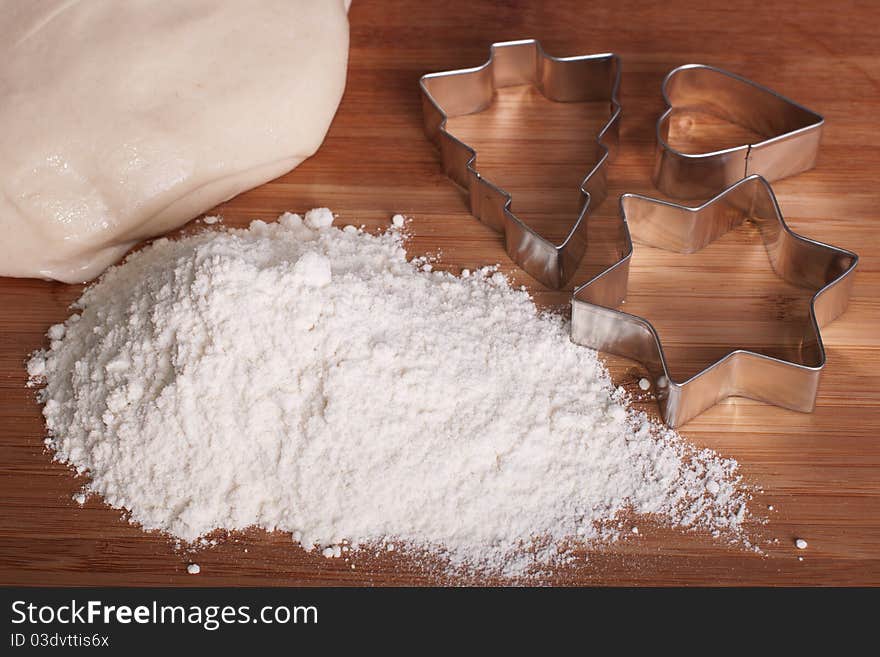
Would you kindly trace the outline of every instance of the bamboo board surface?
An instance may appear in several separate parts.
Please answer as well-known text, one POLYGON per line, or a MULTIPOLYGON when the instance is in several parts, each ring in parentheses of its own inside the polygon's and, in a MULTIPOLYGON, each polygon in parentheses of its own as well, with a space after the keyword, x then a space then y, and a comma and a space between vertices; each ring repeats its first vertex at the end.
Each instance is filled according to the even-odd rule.
MULTIPOLYGON (((321 151, 294 172, 219 206, 227 226, 326 204, 340 215, 339 221, 380 229, 396 211, 412 216, 409 253, 441 252, 439 266, 450 270, 499 263, 545 307, 565 307, 570 291, 546 291, 510 264, 498 236, 468 214, 461 192, 442 174, 436 152, 423 136, 417 81, 422 73, 482 64, 491 42, 534 36, 555 56, 614 51, 623 57, 621 149, 609 172, 610 194, 591 222, 591 249, 575 282, 582 281, 609 262, 603 232, 616 218, 616 196, 626 191, 657 195, 651 184, 655 120, 663 108, 659 85, 667 70, 689 61, 716 65, 758 81, 825 115, 826 125, 818 164, 812 171, 774 185, 784 215, 795 232, 856 251, 861 257, 849 311, 823 331, 828 358, 814 414, 802 414, 734 398, 699 416, 680 431, 687 439, 737 459, 747 480, 759 489, 751 504, 759 520, 750 527, 764 554, 747 552, 706 536, 671 530, 639 520, 640 534, 592 551, 548 580, 557 584, 880 584, 880 300, 880 239, 877 235, 880 114, 880 4, 848 2, 591 2, 417 2, 356 0, 350 14, 352 38, 348 86, 338 114, 321 151), (796 536, 809 540, 805 552, 792 547, 796 536)), ((0 277, 0 584, 156 585, 425 584, 445 582, 405 552, 357 561, 357 566, 304 553, 285 535, 250 531, 193 556, 175 550, 168 540, 121 522, 119 513, 92 499, 82 509, 70 499, 81 483, 43 451, 40 409, 25 384, 24 359, 41 344, 48 326, 65 318, 80 286, 0 277), (203 567, 198 578, 185 574, 190 559, 203 567)), ((627 309, 655 321, 677 375, 693 374, 735 345, 785 356, 785 328, 802 319, 808 296, 774 278, 757 236, 743 226, 696 255, 682 256, 636 245, 627 309)), ((578 203, 576 187, 591 164, 584 159, 601 118, 601 107, 549 103, 529 88, 505 89, 487 112, 451 121, 451 129, 478 149, 481 171, 513 193, 515 211, 550 237, 563 235, 578 203)), ((673 134, 683 149, 735 144, 746 135, 695 114, 678 118, 673 134)), ((616 381, 636 393, 640 370, 636 364, 608 358, 616 381)))

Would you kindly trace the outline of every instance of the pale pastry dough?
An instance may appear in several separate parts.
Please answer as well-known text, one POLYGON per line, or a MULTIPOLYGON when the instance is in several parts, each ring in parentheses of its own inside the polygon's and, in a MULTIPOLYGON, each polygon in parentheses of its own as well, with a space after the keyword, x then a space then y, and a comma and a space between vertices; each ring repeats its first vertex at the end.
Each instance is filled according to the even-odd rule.
POLYGON ((183 2, 156 0, 0 0, 0 261, 0 275, 44 277, 73 283, 92 279, 140 240, 167 232, 230 197, 293 169, 320 146, 344 91, 348 51, 347 0, 187 0, 183 2))

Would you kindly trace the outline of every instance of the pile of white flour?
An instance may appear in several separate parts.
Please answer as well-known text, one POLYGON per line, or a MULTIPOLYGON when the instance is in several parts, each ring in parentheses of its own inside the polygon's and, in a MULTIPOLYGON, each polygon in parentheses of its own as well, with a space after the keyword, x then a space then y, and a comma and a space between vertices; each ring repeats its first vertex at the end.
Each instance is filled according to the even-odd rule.
POLYGON ((538 312, 529 296, 487 269, 457 277, 408 262, 397 230, 378 236, 330 226, 332 215, 324 208, 305 215, 284 214, 277 223, 254 222, 247 230, 207 231, 178 241, 160 240, 109 271, 75 304, 78 313, 50 330, 51 348, 34 354, 27 367, 34 382, 47 382, 41 395, 51 448, 59 460, 90 476, 89 489, 142 525, 190 541, 216 528, 240 529, 252 526, 289 531, 304 547, 338 555, 341 542, 356 548, 392 541, 404 548, 433 550, 454 567, 517 575, 561 558, 566 546, 614 534, 619 513, 655 514, 664 523, 735 535, 747 513, 734 462, 696 448, 627 407, 594 352, 570 343, 565 320, 538 312))

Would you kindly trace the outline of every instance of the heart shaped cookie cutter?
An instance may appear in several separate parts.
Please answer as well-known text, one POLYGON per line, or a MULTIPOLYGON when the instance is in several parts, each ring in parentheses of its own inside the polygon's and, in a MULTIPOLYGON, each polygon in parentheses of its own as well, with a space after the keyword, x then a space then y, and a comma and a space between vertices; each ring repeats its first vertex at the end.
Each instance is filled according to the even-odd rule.
POLYGON ((620 259, 573 293, 571 337, 578 344, 642 362, 655 382, 662 418, 671 427, 679 426, 728 396, 743 396, 806 413, 814 409, 820 375, 827 359, 819 330, 846 310, 858 256, 852 252, 800 236, 788 228, 769 183, 757 174, 736 182, 700 207, 690 207, 634 194, 624 194, 619 201, 624 245, 620 259), (746 220, 752 222, 759 231, 773 272, 788 283, 813 290, 808 317, 796 333, 790 336, 800 358, 790 361, 743 349, 735 349, 694 376, 678 381, 671 375, 659 335, 649 320, 616 309, 625 300, 632 249, 629 230, 643 243, 683 253, 695 252, 746 220))
POLYGON ((708 198, 727 186, 752 174, 758 174, 768 181, 774 181, 800 173, 813 167, 817 156, 824 120, 822 116, 775 92, 748 79, 712 66, 689 64, 671 70, 663 81, 662 90, 667 109, 657 121, 657 153, 654 172, 654 184, 662 192, 673 198, 692 199, 708 198), (671 119, 675 112, 682 109, 698 110, 735 123, 765 138, 760 141, 706 153, 685 153, 674 148, 668 142, 671 119))
POLYGON ((438 146, 445 174, 468 192, 470 213, 504 235, 506 252, 517 265, 544 285, 559 289, 572 277, 582 259, 587 247, 586 216, 591 206, 599 205, 606 196, 606 166, 616 152, 621 109, 617 98, 620 79, 620 60, 611 53, 560 58, 546 54, 536 39, 494 43, 491 47, 489 60, 481 66, 424 75, 420 80, 425 133, 438 146), (548 99, 563 102, 608 101, 609 117, 595 139, 594 165, 581 183, 582 207, 565 239, 559 244, 553 244, 524 223, 511 211, 511 195, 479 174, 476 167, 476 151, 446 131, 447 118, 480 112, 490 106, 496 88, 532 84, 548 99))

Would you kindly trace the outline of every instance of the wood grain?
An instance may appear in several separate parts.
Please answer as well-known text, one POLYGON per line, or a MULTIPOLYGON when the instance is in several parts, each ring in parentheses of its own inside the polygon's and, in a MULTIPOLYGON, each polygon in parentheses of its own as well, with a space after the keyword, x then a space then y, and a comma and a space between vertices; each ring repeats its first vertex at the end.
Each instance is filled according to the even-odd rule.
MULTIPOLYGON (((547 291, 510 265, 498 236, 469 215, 460 192, 442 175, 436 153, 422 135, 417 81, 421 73, 481 64, 492 41, 534 36, 556 55, 615 51, 624 61, 622 145, 609 174, 610 194, 591 222, 591 248, 576 283, 608 263, 608 228, 616 219, 616 195, 627 191, 657 195, 650 182, 656 117, 662 109, 659 87, 665 71, 688 61, 717 65, 758 81, 826 115, 827 125, 817 168, 773 186, 790 226, 799 233, 858 252, 862 258, 849 311, 823 331, 828 356, 816 412, 804 415, 741 399, 731 399, 693 420, 681 432, 692 441, 738 459, 746 479, 758 489, 751 504, 760 521, 750 527, 765 553, 747 552, 702 535, 670 530, 639 519, 640 535, 591 552, 547 581, 557 584, 880 584, 880 349, 877 326, 880 319, 880 240, 877 236, 880 86, 880 4, 855 2, 597 2, 444 2, 354 2, 350 74, 342 105, 321 152, 292 173, 224 204, 217 210, 231 226, 323 204, 336 210, 342 221, 383 228, 394 211, 413 216, 412 254, 441 251, 441 265, 451 270, 498 262, 545 307, 565 307, 569 291, 547 291), (805 552, 793 548, 796 536, 809 540, 805 552)), ((25 383, 24 358, 39 345, 48 326, 65 318, 79 286, 0 278, 0 584, 159 585, 422 584, 451 583, 422 559, 404 552, 357 560, 356 566, 303 553, 284 535, 249 530, 195 556, 175 550, 169 540, 125 524, 116 512, 93 500, 80 509, 70 498, 81 483, 43 451, 40 411, 25 383), (184 573, 190 558, 203 566, 198 578, 184 573)), ((785 329, 803 319, 807 295, 773 277, 756 236, 743 226, 696 255, 681 256, 637 245, 626 307, 655 321, 677 374, 693 373, 735 345, 786 355, 785 329)), ((453 128, 478 148, 481 169, 513 193, 516 211, 551 238, 564 234, 577 202, 576 186, 591 162, 585 161, 601 107, 548 103, 528 87, 505 90, 486 113, 456 120, 453 128)), ((674 124, 674 135, 686 149, 734 143, 743 135, 695 114, 674 124)), ((616 380, 634 392, 640 372, 637 364, 608 359, 616 380)))

